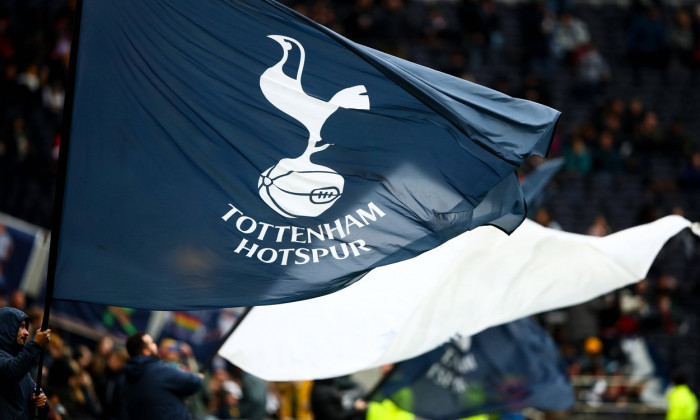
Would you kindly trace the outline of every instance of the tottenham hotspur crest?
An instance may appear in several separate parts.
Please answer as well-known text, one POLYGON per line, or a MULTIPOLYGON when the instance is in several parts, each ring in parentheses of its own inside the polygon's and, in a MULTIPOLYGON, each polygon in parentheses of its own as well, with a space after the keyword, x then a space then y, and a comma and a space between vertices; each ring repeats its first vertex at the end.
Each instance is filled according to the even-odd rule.
POLYGON ((262 74, 260 80, 260 87, 264 95, 270 103, 305 126, 309 133, 308 144, 301 156, 294 158, 283 158, 277 163, 263 172, 259 177, 258 188, 260 196, 267 205, 283 216, 291 218, 303 216, 312 217, 318 216, 333 205, 343 192, 344 179, 332 169, 311 162, 311 155, 327 148, 330 144, 316 146, 321 140, 321 129, 328 118, 339 108, 368 110, 370 105, 365 86, 359 85, 340 90, 328 102, 305 94, 301 84, 301 77, 305 60, 305 50, 296 39, 278 35, 268 36, 282 46, 283 54, 281 60, 262 74), (287 76, 283 71, 289 51, 298 47, 300 56, 299 64, 295 78, 287 76))

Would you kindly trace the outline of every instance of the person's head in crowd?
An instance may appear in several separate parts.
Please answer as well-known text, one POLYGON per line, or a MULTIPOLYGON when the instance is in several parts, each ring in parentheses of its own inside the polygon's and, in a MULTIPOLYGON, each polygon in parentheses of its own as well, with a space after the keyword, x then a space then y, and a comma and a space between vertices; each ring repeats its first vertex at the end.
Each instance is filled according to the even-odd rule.
POLYGON ((583 122, 577 129, 578 133, 586 144, 588 146, 596 145, 595 144, 598 137, 598 131, 594 123, 588 122, 583 122))
POLYGON ((673 302, 670 295, 665 291, 658 293, 657 302, 658 308, 660 312, 665 314, 671 312, 673 306, 673 302))
POLYGON ((24 291, 17 289, 10 294, 9 305, 20 310, 25 311, 27 304, 26 295, 24 291))
POLYGON ((621 117, 616 114, 610 113, 605 116, 604 121, 604 128, 612 132, 617 132, 621 130, 622 124, 621 117))
POLYGON ((687 9, 681 8, 677 8, 674 14, 673 22, 676 27, 685 29, 686 28, 690 29, 692 26, 692 20, 690 14, 687 9))
POLYGON ((382 377, 386 376, 387 375, 393 370, 394 366, 394 364, 385 364, 380 367, 380 373, 382 377))
POLYGON ((589 228, 587 234, 591 236, 603 237, 611 233, 611 229, 608 224, 607 219, 604 214, 598 214, 589 228))
POLYGON ((547 227, 552 221, 552 216, 551 212, 548 208, 544 206, 540 206, 537 210, 534 216, 534 221, 543 226, 547 227))
POLYGON ((691 155, 689 167, 695 170, 700 170, 700 152, 696 152, 691 155))
POLYGON ((93 353, 90 348, 85 345, 80 345, 75 348, 74 357, 81 369, 87 369, 90 365, 92 361, 93 357, 93 353))
POLYGON ((30 324, 35 325, 42 325, 43 315, 44 314, 43 309, 37 306, 31 306, 26 312, 26 313, 30 320, 30 324))
POLYGON ((658 130, 658 117, 656 113, 651 111, 647 111, 644 115, 640 125, 640 131, 643 133, 650 133, 654 132, 658 130))
POLYGON ((648 278, 645 278, 636 283, 634 288, 636 293, 640 295, 645 295, 648 293, 649 289, 649 282, 648 278))
POLYGON ((611 132, 607 130, 603 130, 600 134, 599 139, 599 147, 601 150, 608 151, 615 149, 615 143, 614 138, 611 132))
POLYGON ((662 292, 673 292, 677 287, 678 283, 677 279, 673 276, 667 273, 662 273, 659 277, 657 281, 657 289, 662 292))
POLYGON ((108 355, 113 351, 114 347, 114 340, 109 336, 105 335, 98 340, 96 344, 95 351, 96 355, 99 355, 104 357, 108 355))
POLYGON ((30 341, 30 326, 29 321, 25 314, 16 308, 2 308, 0 311, 0 330, 3 332, 0 335, 0 348, 6 351, 9 351, 14 354, 26 344, 30 341))
POLYGON ((52 340, 47 347, 49 353, 53 359, 57 359, 61 358, 67 354, 66 349, 65 343, 61 337, 58 333, 54 333, 52 340))
POLYGON ((634 125, 640 122, 643 117, 645 109, 644 105, 641 99, 637 97, 630 99, 627 105, 627 112, 626 116, 630 119, 630 123, 634 125))
POLYGON ((573 134, 571 138, 571 148, 573 153, 577 155, 581 155, 585 153, 586 153, 587 149, 586 144, 584 140, 581 136, 577 134, 573 134))
POLYGON ((93 356, 89 368, 90 372, 94 374, 98 374, 103 373, 106 367, 107 359, 114 347, 114 342, 110 336, 105 335, 99 338, 95 346, 93 356))
POLYGON ((611 99, 607 107, 607 113, 611 115, 615 115, 621 118, 625 112, 625 103, 621 98, 617 97, 612 99, 611 99))
POLYGON ((143 332, 137 332, 128 337, 126 344, 126 348, 130 357, 135 357, 141 355, 158 357, 158 347, 150 335, 143 332))
POLYGON ((122 348, 118 348, 111 351, 107 358, 106 364, 107 368, 113 372, 117 372, 121 370, 129 357, 127 350, 122 348))
POLYGON ((172 362, 181 362, 181 344, 176 340, 172 338, 165 338, 161 340, 159 347, 159 354, 161 359, 172 362))
POLYGON ((683 207, 679 206, 674 206, 671 211, 672 216, 673 215, 677 215, 683 217, 687 216, 686 215, 685 209, 683 207))

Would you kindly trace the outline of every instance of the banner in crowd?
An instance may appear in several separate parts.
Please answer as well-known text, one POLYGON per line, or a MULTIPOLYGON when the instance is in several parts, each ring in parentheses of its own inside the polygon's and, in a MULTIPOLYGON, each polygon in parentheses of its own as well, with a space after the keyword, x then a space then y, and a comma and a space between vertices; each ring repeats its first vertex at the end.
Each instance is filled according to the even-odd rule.
POLYGON ((659 251, 668 239, 692 224, 681 216, 668 216, 651 223, 638 226, 603 237, 581 235, 545 228, 527 219, 510 237, 494 227, 485 226, 463 234, 443 245, 412 259, 373 270, 361 281, 330 295, 300 302, 253 308, 218 353, 243 369, 264 379, 279 381, 335 377, 416 357, 441 345, 457 333, 470 336, 488 328, 538 313, 581 303, 644 278, 659 251))
POLYGON ((574 403, 574 392, 568 377, 567 367, 556 345, 547 332, 531 319, 526 318, 487 329, 471 337, 456 337, 440 347, 421 356, 396 364, 370 396, 372 400, 381 401, 388 398, 399 408, 422 418, 437 420, 452 420, 484 413, 494 413, 516 411, 529 407, 550 411, 560 411, 570 409, 574 403))
POLYGON ((38 297, 45 278, 46 267, 48 259, 49 237, 49 232, 41 228, 5 214, 0 214, 0 294, 6 294, 16 290, 22 290, 29 296, 33 298, 38 297))
POLYGON ((54 296, 61 299, 161 310, 192 310, 280 303, 310 298, 334 292, 355 282, 371 269, 418 255, 465 231, 487 223, 512 232, 526 215, 516 170, 529 154, 546 155, 560 113, 550 108, 506 95, 359 45, 273 1, 197 2, 187 1, 85 0, 82 4, 74 97, 54 296))
POLYGON ((125 340, 130 335, 138 331, 147 331, 151 316, 151 311, 81 302, 53 300, 51 310, 51 325, 70 333, 79 335, 96 341, 103 336, 108 335, 119 340, 125 340))
POLYGON ((153 335, 159 339, 170 338, 180 342, 186 342, 192 349, 197 360, 203 362, 216 352, 221 343, 222 337, 230 330, 242 311, 240 307, 222 309, 191 311, 178 311, 166 312, 162 328, 153 331, 153 335))
POLYGON ((194 311, 151 311, 81 302, 55 300, 52 304, 51 321, 53 326, 63 331, 96 341, 105 335, 124 342, 128 336, 138 331, 148 332, 159 345, 163 339, 172 339, 178 343, 185 343, 190 347, 195 358, 201 363, 208 359, 218 348, 224 335, 229 331, 240 314, 242 308, 234 308, 194 311))

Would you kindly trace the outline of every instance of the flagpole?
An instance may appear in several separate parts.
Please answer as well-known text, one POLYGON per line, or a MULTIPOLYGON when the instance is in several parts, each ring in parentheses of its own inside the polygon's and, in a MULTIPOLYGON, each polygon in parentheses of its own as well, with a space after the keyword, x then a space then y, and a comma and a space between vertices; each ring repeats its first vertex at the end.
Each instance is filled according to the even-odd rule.
MULTIPOLYGON (((56 265, 57 265, 58 242, 60 231, 65 189, 65 182, 73 109, 77 55, 81 20, 83 0, 77 0, 74 15, 75 20, 70 53, 68 79, 65 94, 57 172, 51 228, 51 235, 47 276, 45 292, 45 302, 41 330, 43 331, 48 328, 51 304, 53 299, 56 265)), ((40 394, 44 355, 43 347, 40 354, 36 382, 35 394, 40 394)), ((35 412, 35 417, 38 417, 38 408, 35 412)))
POLYGON ((204 373, 209 368, 212 363, 214 358, 223 345, 238 327, 250 312, 253 307, 245 307, 242 313, 234 323, 227 333, 222 337, 218 345, 200 369, 200 373, 204 373))

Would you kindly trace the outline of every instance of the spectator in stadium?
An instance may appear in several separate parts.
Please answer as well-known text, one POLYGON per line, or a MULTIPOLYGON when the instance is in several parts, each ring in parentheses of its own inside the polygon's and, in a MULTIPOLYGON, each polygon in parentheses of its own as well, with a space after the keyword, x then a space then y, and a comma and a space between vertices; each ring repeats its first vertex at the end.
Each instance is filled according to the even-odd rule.
POLYGON ((634 97, 629 100, 626 107, 623 117, 623 130, 628 135, 632 135, 636 134, 647 110, 645 105, 640 98, 634 97))
POLYGON ((694 45, 692 53, 691 82, 694 83, 697 81, 697 76, 700 71, 700 5, 696 5, 694 10, 693 17, 693 25, 695 37, 694 38, 694 45))
POLYGON ((591 171, 592 163, 592 159, 591 154, 581 136, 575 133, 571 138, 571 145, 564 151, 565 163, 565 168, 570 172, 583 176, 587 175, 591 171))
POLYGON ((688 191, 700 191, 700 152, 695 152, 687 161, 683 167, 679 181, 680 187, 688 191))
POLYGON ((100 409, 95 391, 92 377, 86 369, 90 362, 92 357, 92 352, 86 345, 79 345, 74 352, 74 357, 70 359, 71 367, 71 374, 67 382, 67 392, 60 396, 60 400, 69 415, 70 419, 94 419, 100 417, 100 409))
POLYGON ((242 395, 238 403, 241 417, 246 419, 255 420, 264 420, 267 416, 267 399, 268 387, 266 381, 242 370, 236 368, 241 385, 242 395))
POLYGON ((588 229, 587 234, 591 236, 602 237, 606 236, 612 232, 612 231, 609 225, 606 217, 602 214, 598 214, 595 218, 593 222, 588 229))
POLYGON ((6 225, 0 224, 0 289, 7 287, 5 279, 3 273, 3 267, 9 260, 13 252, 14 246, 14 241, 7 230, 6 225))
POLYGON ((535 213, 534 217, 534 221, 543 226, 552 229, 559 230, 563 230, 561 224, 554 219, 551 211, 548 207, 544 206, 540 206, 535 213))
POLYGON ((225 419, 240 418, 241 416, 238 405, 239 401, 242 396, 242 391, 240 385, 234 381, 226 368, 215 368, 209 377, 208 390, 207 390, 211 397, 208 404, 208 412, 218 419, 225 419))
POLYGON ((78 366, 74 366, 77 368, 68 379, 68 392, 59 397, 62 404, 70 419, 97 419, 100 415, 100 410, 92 379, 89 373, 78 366))
POLYGON ((55 394, 62 400, 70 400, 71 392, 69 381, 78 369, 77 362, 70 357, 70 349, 59 334, 54 334, 53 340, 48 344, 46 357, 44 365, 48 371, 46 383, 48 393, 55 394))
POLYGON ((695 35, 693 30, 691 16, 687 10, 680 8, 675 11, 673 22, 669 28, 669 37, 670 47, 673 58, 689 69, 693 68, 693 51, 695 47, 695 35))
POLYGON ((521 98, 525 99, 545 105, 551 106, 552 93, 548 86, 534 73, 531 72, 523 77, 522 84, 522 88, 518 96, 521 98))
POLYGON ((673 119, 669 124, 664 134, 664 142, 667 146, 670 152, 670 156, 677 160, 682 158, 691 156, 696 151, 700 150, 699 144, 689 135, 683 122, 678 119, 673 119))
POLYGON ((46 395, 42 392, 38 394, 35 393, 36 383, 32 380, 29 371, 37 360, 42 350, 49 342, 51 338, 51 330, 37 331, 34 340, 29 340, 29 318, 25 313, 15 308, 0 308, 0 419, 20 419, 27 420, 33 418, 36 406, 45 414, 49 408, 46 395))
POLYGON ((9 305, 22 311, 25 311, 27 308, 27 300, 26 293, 20 289, 16 289, 11 292, 9 299, 9 305))
POLYGON ((574 65, 578 61, 580 53, 583 47, 590 44, 590 34, 586 23, 574 16, 569 11, 565 11, 560 14, 553 27, 553 45, 554 53, 558 60, 568 65, 574 65))
POLYGON ((356 400, 351 408, 345 408, 343 405, 342 393, 338 384, 338 378, 331 378, 327 379, 319 380, 314 381, 311 394, 311 404, 313 415, 315 420, 362 420, 366 417, 367 403, 362 400, 356 400))
POLYGON ((541 76, 548 77, 552 75, 554 70, 554 58, 551 46, 552 42, 552 34, 554 18, 551 12, 547 8, 544 0, 539 0, 524 5, 520 16, 521 26, 521 34, 524 46, 524 63, 526 71, 531 71, 541 76))
POLYGON ((576 61, 574 63, 577 81, 577 91, 580 93, 579 98, 590 99, 592 94, 600 93, 602 88, 612 80, 612 74, 610 66, 595 46, 591 43, 586 43, 579 48, 576 61))
POLYGON ((185 403, 184 398, 195 393, 202 387, 204 375, 185 372, 168 364, 160 362, 158 358, 158 349, 151 336, 142 332, 138 332, 127 338, 126 347, 130 357, 124 369, 125 378, 121 394, 122 398, 124 419, 134 420, 143 419, 191 419, 190 414, 185 403))
POLYGON ((614 139, 612 135, 609 131, 605 130, 600 132, 598 145, 593 151, 593 169, 595 172, 616 173, 622 172, 623 168, 623 159, 621 154, 616 147, 614 139))
POLYGON ((659 9, 654 6, 649 6, 644 13, 638 16, 634 16, 630 25, 628 32, 627 44, 630 63, 633 67, 635 80, 638 84, 641 80, 640 67, 652 68, 661 70, 664 78, 667 78, 667 73, 669 57, 669 43, 667 30, 659 9))
POLYGON ((667 155, 671 153, 664 141, 664 134, 659 125, 658 115, 652 111, 646 111, 638 126, 636 132, 631 138, 633 151, 641 162, 642 167, 647 171, 649 168, 649 161, 655 156, 660 155, 667 155))
POLYGON ((685 420, 697 418, 698 404, 697 397, 688 386, 688 382, 687 377, 683 374, 679 373, 674 376, 673 381, 673 386, 667 394, 668 408, 666 414, 666 420, 685 420))
POLYGON ((102 408, 100 419, 105 420, 117 420, 119 415, 120 393, 120 383, 122 379, 122 370, 129 356, 126 350, 122 348, 116 348, 111 350, 106 359, 104 371, 103 369, 99 375, 94 375, 95 387, 95 391, 102 408))
POLYGON ((469 61, 472 69, 477 69, 497 56, 503 45, 503 36, 501 28, 499 12, 496 3, 492 0, 475 0, 462 2, 458 10, 461 24, 465 28, 464 32, 464 44, 468 46, 469 53, 469 61))
MULTIPOLYGON (((199 371, 199 366, 193 352, 192 348, 185 342, 166 337, 161 340, 159 348, 160 359, 165 363, 169 363, 174 367, 187 372, 195 372, 199 371)), ((194 419, 203 418, 206 413, 206 402, 209 398, 206 387, 202 387, 202 389, 188 398, 188 409, 194 419)))
POLYGON ((406 53, 406 43, 404 42, 407 28, 411 28, 411 23, 408 14, 405 0, 385 0, 380 3, 377 26, 380 32, 378 37, 381 41, 380 46, 381 50, 393 55, 400 57, 405 57, 406 53))
POLYGON ((343 22, 345 35, 350 39, 363 45, 369 46, 374 48, 378 47, 378 43, 377 34, 380 30, 378 26, 380 17, 374 0, 355 0, 343 22))

